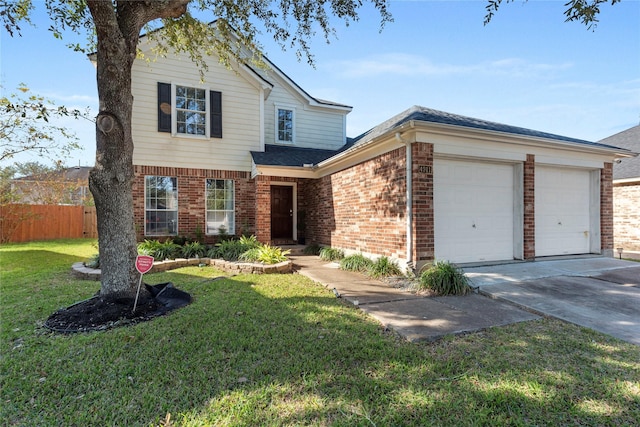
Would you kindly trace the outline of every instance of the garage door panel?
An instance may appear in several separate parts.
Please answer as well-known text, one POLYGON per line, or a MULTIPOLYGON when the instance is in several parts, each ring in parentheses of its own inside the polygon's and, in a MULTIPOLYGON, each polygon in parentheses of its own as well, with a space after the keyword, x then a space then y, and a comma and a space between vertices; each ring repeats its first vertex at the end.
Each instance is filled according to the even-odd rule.
POLYGON ((434 164, 435 255, 437 259, 445 259, 457 263, 513 259, 513 165, 446 160, 437 159, 434 164))
POLYGON ((589 253, 590 215, 590 172, 586 170, 555 167, 537 166, 535 174, 535 198, 536 256, 544 256, 589 253))

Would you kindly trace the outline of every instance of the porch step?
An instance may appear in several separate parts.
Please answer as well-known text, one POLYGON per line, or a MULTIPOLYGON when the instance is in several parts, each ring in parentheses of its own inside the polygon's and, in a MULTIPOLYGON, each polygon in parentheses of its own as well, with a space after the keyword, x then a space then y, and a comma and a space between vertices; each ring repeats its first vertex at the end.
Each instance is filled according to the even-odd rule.
POLYGON ((295 244, 280 244, 276 246, 280 247, 284 252, 284 250, 288 250, 290 251, 290 255, 302 255, 306 246, 305 245, 295 244))

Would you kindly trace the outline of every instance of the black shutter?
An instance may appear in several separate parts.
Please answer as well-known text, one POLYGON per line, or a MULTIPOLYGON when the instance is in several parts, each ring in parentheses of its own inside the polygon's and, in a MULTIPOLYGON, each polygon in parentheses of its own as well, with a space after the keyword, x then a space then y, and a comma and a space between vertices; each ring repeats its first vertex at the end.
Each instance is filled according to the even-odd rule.
POLYGON ((171 116, 171 84, 158 82, 158 132, 171 132, 171 127, 172 123, 171 116))
POLYGON ((210 91, 210 137, 215 138, 222 138, 222 93, 215 91, 210 91))

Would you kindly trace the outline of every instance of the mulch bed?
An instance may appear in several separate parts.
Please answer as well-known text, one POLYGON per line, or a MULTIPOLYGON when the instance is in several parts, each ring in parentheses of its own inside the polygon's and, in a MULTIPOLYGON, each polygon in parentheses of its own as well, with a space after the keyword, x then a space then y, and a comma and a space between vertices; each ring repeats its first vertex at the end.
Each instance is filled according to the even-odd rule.
POLYGON ((134 301, 129 299, 125 300, 106 301, 97 295, 91 298, 55 312, 45 321, 44 326, 55 332, 66 333, 96 331, 105 330, 120 326, 135 324, 140 322, 147 321, 181 307, 188 305, 191 301, 191 295, 176 288, 169 282, 152 286, 144 284, 149 295, 143 300, 139 300, 134 313, 133 308, 134 301))

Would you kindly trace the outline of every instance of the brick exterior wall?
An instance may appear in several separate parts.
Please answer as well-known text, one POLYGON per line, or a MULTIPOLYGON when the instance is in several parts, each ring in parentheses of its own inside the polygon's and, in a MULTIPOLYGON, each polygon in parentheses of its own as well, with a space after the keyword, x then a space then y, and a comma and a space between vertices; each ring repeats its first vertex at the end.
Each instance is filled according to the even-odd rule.
POLYGON ((406 255, 405 243, 406 239, 406 163, 405 148, 399 148, 329 176, 307 182, 304 186, 304 198, 306 202, 307 243, 311 242, 334 247, 404 259, 406 255))
POLYGON ((265 243, 271 243, 271 187, 272 183, 290 183, 297 183, 297 194, 293 197, 297 197, 297 205, 298 217, 302 209, 304 212, 305 206, 303 191, 304 187, 304 180, 294 178, 259 175, 255 180, 255 188, 256 194, 255 201, 256 223, 256 236, 259 241, 265 243))
MULTIPOLYGON (((204 233, 206 229, 205 218, 205 182, 206 178, 215 179, 233 179, 235 183, 235 230, 230 230, 228 234, 254 233, 256 217, 256 185, 249 172, 166 167, 144 166, 136 165, 134 169, 133 197, 134 201, 134 216, 137 238, 140 241, 144 239, 144 228, 145 208, 144 204, 145 176, 168 176, 177 178, 178 194, 178 231, 179 235, 193 238, 198 231, 204 233)), ((205 236, 203 243, 211 243, 215 242, 215 236, 205 236)), ((162 236, 151 236, 155 239, 162 239, 162 236)))
POLYGON ((601 169, 600 190, 600 211, 601 245, 602 254, 606 256, 613 256, 613 238, 614 234, 613 225, 613 185, 612 181, 613 173, 613 163, 605 163, 604 168, 601 169))
POLYGON ((523 256, 525 260, 531 260, 535 259, 535 155, 528 154, 524 163, 523 170, 523 197, 524 201, 523 218, 523 256))
POLYGON ((413 163, 412 167, 413 203, 413 236, 414 258, 412 261, 416 267, 420 268, 425 262, 433 260, 435 255, 434 231, 433 178, 433 145, 424 143, 414 143, 412 146, 412 157, 413 163))
POLYGON ((640 251, 640 184, 637 183, 617 184, 613 186, 613 206, 614 248, 622 248, 626 251, 640 251))

